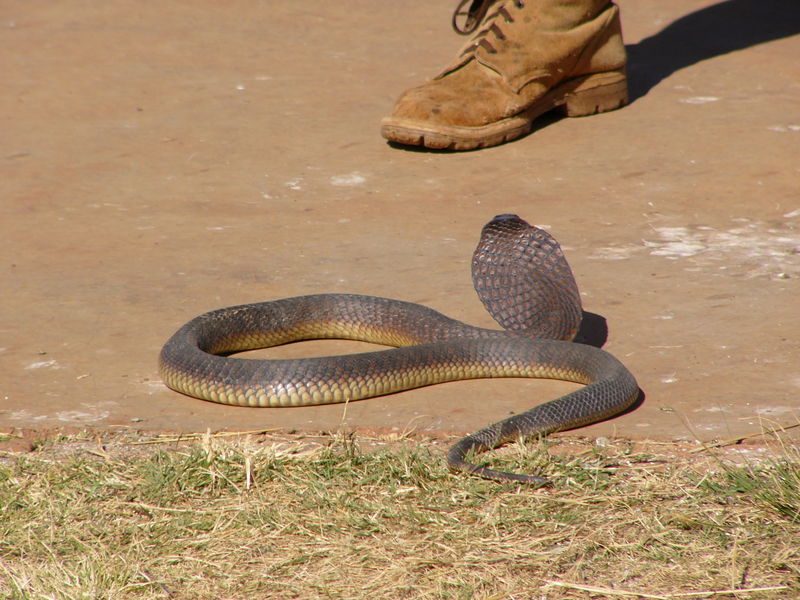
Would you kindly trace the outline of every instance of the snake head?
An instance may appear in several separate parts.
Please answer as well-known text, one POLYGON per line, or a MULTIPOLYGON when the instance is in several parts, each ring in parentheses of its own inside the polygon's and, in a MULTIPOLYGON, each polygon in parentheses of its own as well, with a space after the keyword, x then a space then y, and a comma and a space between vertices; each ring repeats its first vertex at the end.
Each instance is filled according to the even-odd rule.
POLYGON ((535 337, 572 340, 579 329, 582 316, 581 300, 574 276, 559 244, 550 234, 513 214, 503 214, 495 217, 483 227, 480 239, 472 258, 472 274, 474 287, 487 310, 504 329, 523 332, 535 337))

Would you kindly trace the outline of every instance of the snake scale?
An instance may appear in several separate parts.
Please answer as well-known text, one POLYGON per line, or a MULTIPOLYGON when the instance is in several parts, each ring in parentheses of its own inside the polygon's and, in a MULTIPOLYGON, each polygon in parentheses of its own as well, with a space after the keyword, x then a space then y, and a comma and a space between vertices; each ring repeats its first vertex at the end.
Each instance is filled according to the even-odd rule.
POLYGON ((225 404, 266 407, 315 405, 359 400, 446 381, 494 377, 550 378, 585 384, 581 388, 489 426, 458 441, 446 457, 451 468, 496 480, 509 480, 541 485, 548 482, 543 477, 502 472, 468 462, 470 455, 481 453, 518 439, 535 437, 596 422, 624 411, 634 403, 640 390, 634 377, 618 359, 598 348, 572 341, 580 328, 582 309, 577 283, 557 241, 545 231, 530 225, 516 215, 499 215, 485 225, 472 260, 473 284, 485 307, 505 330, 499 331, 470 326, 422 305, 384 298, 345 294, 320 294, 224 308, 200 315, 180 328, 165 344, 160 355, 160 373, 166 386, 189 396, 225 404), (396 348, 352 355, 296 359, 255 360, 230 357, 232 353, 304 340, 326 338, 355 339, 396 348))

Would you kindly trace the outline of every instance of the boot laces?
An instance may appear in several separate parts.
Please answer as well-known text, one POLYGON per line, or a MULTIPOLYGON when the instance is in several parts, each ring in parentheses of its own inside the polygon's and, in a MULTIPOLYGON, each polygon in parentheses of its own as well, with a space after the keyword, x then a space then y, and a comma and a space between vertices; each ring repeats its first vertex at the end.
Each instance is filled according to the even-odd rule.
POLYGON ((475 35, 472 43, 463 50, 461 57, 469 54, 481 47, 491 54, 496 54, 497 50, 488 38, 489 33, 492 33, 497 40, 502 41, 507 39, 498 22, 500 16, 507 23, 514 23, 514 18, 509 9, 512 6, 518 9, 524 8, 525 4, 524 0, 515 0, 503 3, 496 11, 489 15, 485 16, 491 6, 499 0, 461 0, 453 16, 452 25, 459 34, 466 35, 475 31, 483 21, 483 26, 475 35), (462 10, 468 2, 472 2, 466 11, 462 10), (466 17, 462 24, 458 19, 462 16, 466 17))
MULTIPOLYGON (((460 1, 454 12, 451 23, 454 30, 461 35, 467 35, 471 34, 477 30, 492 5, 498 2, 498 0, 460 0, 460 1)), ((502 15, 507 22, 513 22, 514 19, 505 7, 501 6, 498 10, 486 19, 487 25, 490 20, 494 20, 497 16, 502 15)), ((525 4, 523 0, 514 0, 513 3, 516 8, 523 8, 525 4)), ((498 31, 500 32, 499 39, 505 39, 498 27, 494 24, 488 28, 493 29, 496 35, 498 31)))

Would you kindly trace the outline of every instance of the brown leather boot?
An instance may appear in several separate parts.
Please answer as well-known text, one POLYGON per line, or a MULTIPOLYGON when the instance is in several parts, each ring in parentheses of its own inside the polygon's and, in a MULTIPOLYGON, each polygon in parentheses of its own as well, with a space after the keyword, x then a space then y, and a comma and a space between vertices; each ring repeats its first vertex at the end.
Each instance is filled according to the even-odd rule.
POLYGON ((454 17, 454 25, 458 30, 457 17, 467 15, 466 29, 481 27, 446 70, 433 80, 405 92, 396 103, 392 116, 382 119, 381 133, 387 140, 408 145, 419 145, 437 149, 467 150, 500 144, 528 133, 537 117, 556 108, 568 116, 585 116, 616 109, 627 102, 626 54, 622 40, 618 6, 606 0, 510 0, 499 2, 482 21, 479 13, 497 0, 473 0, 470 14, 458 11, 469 0, 463 0, 454 17))

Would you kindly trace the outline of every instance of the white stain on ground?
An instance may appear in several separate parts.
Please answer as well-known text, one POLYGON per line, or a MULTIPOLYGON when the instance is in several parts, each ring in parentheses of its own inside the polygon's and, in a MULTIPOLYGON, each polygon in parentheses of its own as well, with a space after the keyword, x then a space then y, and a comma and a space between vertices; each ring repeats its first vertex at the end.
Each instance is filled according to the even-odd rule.
POLYGON ((680 103, 691 104, 704 104, 718 101, 721 98, 710 96, 694 96, 680 99, 680 103))
POLYGON ((26 409, 21 410, 13 411, 8 415, 10 419, 15 420, 37 421, 41 421, 47 419, 47 415, 34 415, 26 409))
POLYGON ((630 258, 635 253, 641 250, 641 246, 629 245, 624 245, 616 247, 605 247, 595 248, 592 253, 586 258, 593 260, 625 260, 630 258))
POLYGON ((774 406, 772 407, 765 407, 756 409, 755 413, 762 416, 778 416, 790 414, 795 413, 798 411, 797 407, 779 406, 774 406))
POLYGON ((645 241, 645 245, 652 248, 650 254, 656 256, 662 256, 666 258, 674 260, 685 257, 693 256, 705 250, 708 247, 701 243, 690 234, 688 228, 684 227, 661 227, 654 230, 662 237, 657 243, 645 241))
POLYGON ((73 410, 74 411, 60 411, 54 414, 56 419, 63 422, 76 423, 88 423, 100 421, 109 417, 110 413, 107 411, 103 411, 99 413, 91 413, 73 410))
POLYGON ((61 367, 56 360, 49 360, 47 361, 40 361, 34 362, 30 364, 25 367, 26 370, 33 370, 45 368, 60 369, 61 367))
POLYGON ((298 191, 302 190, 302 185, 303 179, 298 177, 290 180, 285 183, 285 186, 292 190, 298 191))
POLYGON ((88 410, 76 410, 58 411, 52 415, 44 414, 35 414, 26 409, 12 411, 8 416, 11 420, 35 422, 53 419, 67 423, 93 423, 107 419, 112 413, 108 410, 97 410, 102 407, 115 406, 116 402, 102 402, 98 403, 83 403, 82 407, 88 410))
POLYGON ((333 176, 330 179, 330 183, 335 186, 351 187, 360 185, 366 182, 366 178, 358 172, 353 172, 349 174, 333 176))
POLYGON ((788 278, 800 274, 800 232, 788 225, 772 226, 765 223, 741 219, 738 225, 729 229, 722 229, 706 226, 682 227, 654 227, 658 239, 643 240, 644 246, 649 248, 651 255, 673 260, 692 258, 693 266, 715 266, 721 270, 729 269, 744 270, 748 277, 767 275, 779 278, 788 278))
POLYGON ((768 126, 767 129, 774 132, 784 133, 789 132, 795 132, 800 131, 800 125, 796 124, 788 124, 784 125, 776 125, 768 126))
POLYGON ((697 430, 710 431, 714 431, 719 430, 721 426, 717 424, 694 424, 693 427, 697 430))
POLYGON ((168 389, 164 383, 159 380, 149 380, 142 383, 148 390, 147 394, 151 395, 168 389))

